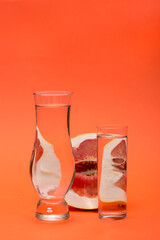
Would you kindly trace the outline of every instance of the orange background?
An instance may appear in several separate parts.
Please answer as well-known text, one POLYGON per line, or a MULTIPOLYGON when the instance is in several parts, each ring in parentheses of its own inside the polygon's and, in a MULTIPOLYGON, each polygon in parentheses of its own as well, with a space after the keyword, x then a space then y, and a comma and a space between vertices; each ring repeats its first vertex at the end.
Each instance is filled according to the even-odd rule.
POLYGON ((0 110, 0 196, 0 234, 3 239, 97 239, 146 239, 160 239, 159 219, 160 185, 160 91, 160 73, 159 69, 160 45, 160 0, 154 0, 107 0, 91 1, 83 0, 79 1, 69 0, 38 1, 34 0, 0 0, 0 110), (59 224, 53 224, 40 222, 34 218, 35 209, 39 197, 32 186, 29 174, 29 163, 33 145, 35 130, 35 112, 32 92, 41 90, 70 90, 74 92, 72 99, 71 119, 70 124, 72 137, 81 133, 97 131, 95 126, 103 123, 114 124, 127 124, 129 128, 128 167, 128 217, 121 221, 103 221, 98 218, 96 211, 80 211, 71 209, 69 222, 59 224))

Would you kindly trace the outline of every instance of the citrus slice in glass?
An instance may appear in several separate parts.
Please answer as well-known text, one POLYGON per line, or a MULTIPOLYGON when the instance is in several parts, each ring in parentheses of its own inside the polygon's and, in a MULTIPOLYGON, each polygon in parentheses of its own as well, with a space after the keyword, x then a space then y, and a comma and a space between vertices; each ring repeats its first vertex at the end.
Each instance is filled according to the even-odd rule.
POLYGON ((126 165, 127 147, 127 143, 126 138, 116 138, 107 143, 104 148, 102 160, 102 167, 100 179, 100 191, 99 196, 101 201, 110 203, 111 202, 117 202, 126 203, 126 165))

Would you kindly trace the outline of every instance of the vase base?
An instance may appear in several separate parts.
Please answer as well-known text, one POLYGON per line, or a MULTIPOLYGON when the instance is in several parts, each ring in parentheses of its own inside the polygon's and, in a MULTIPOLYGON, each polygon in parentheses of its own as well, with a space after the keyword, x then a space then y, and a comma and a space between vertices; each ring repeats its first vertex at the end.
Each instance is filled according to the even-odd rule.
POLYGON ((53 221, 54 222, 58 222, 63 221, 69 218, 69 213, 68 206, 65 200, 58 201, 58 202, 54 199, 53 203, 51 200, 46 199, 44 200, 40 200, 38 203, 37 208, 36 215, 35 215, 37 219, 45 221, 49 221, 49 222, 53 221))
POLYGON ((63 221, 68 219, 69 217, 69 213, 58 215, 46 215, 38 213, 36 213, 36 218, 39 220, 48 221, 52 222, 53 221, 57 222, 58 221, 63 221))

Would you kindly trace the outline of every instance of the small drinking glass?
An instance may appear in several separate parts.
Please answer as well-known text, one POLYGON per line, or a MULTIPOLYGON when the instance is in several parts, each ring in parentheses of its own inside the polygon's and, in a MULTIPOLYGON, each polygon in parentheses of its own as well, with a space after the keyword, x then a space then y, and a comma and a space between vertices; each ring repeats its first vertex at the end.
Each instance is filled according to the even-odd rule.
POLYGON ((127 126, 116 126, 107 125, 103 126, 97 126, 98 133, 97 131, 98 153, 98 214, 101 219, 107 218, 118 219, 122 219, 126 217, 127 195, 126 191, 127 185, 127 170, 126 172, 127 164, 127 126))
POLYGON ((34 94, 36 117, 36 132, 35 137, 34 148, 32 154, 30 168, 30 173, 33 184, 36 190, 39 195, 40 199, 38 203, 36 213, 36 217, 41 220, 52 221, 61 221, 66 220, 69 216, 68 206, 66 201, 64 199, 65 195, 69 189, 73 181, 75 170, 75 163, 72 151, 69 130, 69 126, 70 100, 72 93, 63 91, 48 91, 44 92, 35 92, 34 94))

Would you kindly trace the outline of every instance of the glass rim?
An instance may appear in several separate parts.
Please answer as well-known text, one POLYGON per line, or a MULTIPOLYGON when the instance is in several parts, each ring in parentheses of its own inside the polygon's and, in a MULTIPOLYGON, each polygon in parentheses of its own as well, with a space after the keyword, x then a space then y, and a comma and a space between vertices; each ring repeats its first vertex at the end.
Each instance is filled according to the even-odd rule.
POLYGON ((33 92, 33 95, 46 96, 60 96, 71 95, 74 93, 70 91, 36 91, 38 92, 33 92))
POLYGON ((105 124, 103 125, 99 125, 95 127, 98 129, 128 129, 128 126, 127 125, 113 124, 105 124))

